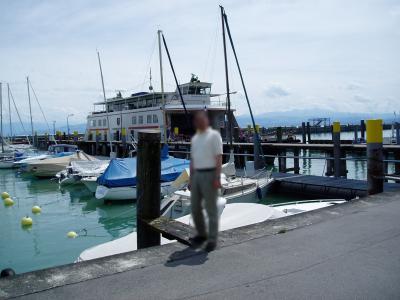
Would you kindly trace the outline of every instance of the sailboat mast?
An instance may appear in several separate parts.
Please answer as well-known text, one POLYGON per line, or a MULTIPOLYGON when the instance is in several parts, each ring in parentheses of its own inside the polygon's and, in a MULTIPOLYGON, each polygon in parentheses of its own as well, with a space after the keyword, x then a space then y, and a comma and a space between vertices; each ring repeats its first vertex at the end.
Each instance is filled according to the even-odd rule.
POLYGON ((9 124, 10 136, 10 140, 11 140, 13 136, 12 125, 11 108, 10 90, 10 88, 8 82, 7 84, 7 88, 8 102, 9 118, 9 124))
POLYGON ((29 78, 27 75, 27 85, 28 97, 29 107, 30 115, 31 131, 31 135, 32 141, 33 143, 34 135, 34 131, 32 115, 32 109, 31 105, 30 90, 29 82, 29 78))
POLYGON ((1 144, 2 151, 4 154, 4 146, 3 129, 3 119, 2 98, 2 84, 0 81, 0 126, 1 144))
POLYGON ((221 5, 220 7, 221 13, 221 22, 222 26, 223 42, 224 57, 225 69, 226 89, 227 100, 227 104, 228 110, 227 108, 228 120, 228 134, 229 142, 231 150, 233 149, 232 127, 231 111, 230 94, 229 80, 228 69, 227 55, 226 46, 225 27, 224 18, 224 9, 221 5))
POLYGON ((178 92, 180 98, 185 114, 187 125, 189 129, 191 126, 187 109, 183 98, 181 89, 178 82, 175 71, 170 54, 168 48, 165 38, 164 34, 161 35, 166 52, 169 62, 174 78, 175 82, 178 92))
POLYGON ((164 123, 163 128, 164 142, 168 141, 167 140, 167 128, 168 124, 167 123, 167 118, 165 108, 166 103, 165 102, 164 87, 163 70, 162 55, 162 51, 161 38, 162 32, 163 31, 159 30, 157 31, 158 39, 159 61, 160 74, 161 94, 161 100, 163 111, 163 115, 164 123))
POLYGON ((107 121, 108 129, 109 134, 108 135, 110 147, 110 157, 112 152, 112 142, 110 125, 109 120, 109 111, 108 107, 107 102, 105 91, 103 74, 102 69, 100 57, 99 51, 97 51, 98 60, 100 72, 102 85, 103 95, 104 100, 106 108, 106 117, 107 121))
POLYGON ((260 141, 259 132, 257 131, 255 122, 247 91, 240 66, 235 48, 230 30, 229 24, 227 18, 227 16, 223 8, 221 6, 221 11, 223 11, 222 18, 223 16, 223 22, 225 23, 227 32, 236 63, 240 77, 245 96, 250 114, 254 130, 255 135, 254 144, 255 149, 254 150, 254 156, 255 164, 256 166, 256 161, 259 168, 264 167, 264 156, 262 148, 260 141), (263 160, 260 160, 259 157, 256 157, 256 152, 259 152, 263 158, 263 160))

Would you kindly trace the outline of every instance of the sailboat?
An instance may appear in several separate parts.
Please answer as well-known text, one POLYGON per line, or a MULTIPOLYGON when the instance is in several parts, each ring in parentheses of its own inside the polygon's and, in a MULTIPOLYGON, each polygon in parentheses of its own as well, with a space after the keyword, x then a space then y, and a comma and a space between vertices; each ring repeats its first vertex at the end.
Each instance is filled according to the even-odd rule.
POLYGON ((3 132, 3 109, 2 88, 2 84, 0 81, 0 128, 1 148, 0 169, 11 168, 13 167, 14 157, 14 153, 11 151, 5 151, 5 144, 3 132))
POLYGON ((56 157, 52 157, 41 160, 34 160, 28 163, 25 168, 27 172, 35 176, 44 178, 53 177, 59 172, 63 170, 73 161, 94 161, 98 159, 87 154, 82 151, 77 150, 74 154, 63 155, 56 157))
POLYGON ((105 160, 83 161, 85 160, 77 161, 74 160, 70 162, 66 169, 56 174, 56 176, 59 180, 60 186, 72 185, 81 183, 82 185, 84 179, 89 177, 93 179, 93 177, 97 179, 97 177, 104 173, 110 162, 110 160, 105 160))

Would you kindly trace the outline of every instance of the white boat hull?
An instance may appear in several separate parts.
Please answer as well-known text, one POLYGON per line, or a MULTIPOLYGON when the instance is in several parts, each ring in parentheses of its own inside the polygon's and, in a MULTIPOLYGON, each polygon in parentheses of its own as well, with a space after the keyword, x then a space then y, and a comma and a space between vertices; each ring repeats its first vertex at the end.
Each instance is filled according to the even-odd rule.
POLYGON ((48 158, 40 160, 34 160, 27 163, 26 167, 26 171, 38 177, 53 177, 58 173, 66 169, 69 164, 73 161, 83 160, 86 161, 98 160, 97 159, 88 155, 83 152, 78 152, 73 154, 65 156, 59 157, 48 158))
POLYGON ((136 189, 136 187, 118 187, 110 188, 100 185, 98 185, 95 192, 95 197, 100 200, 135 200, 137 196, 136 189))
MULTIPOLYGON (((345 202, 344 200, 318 200, 316 201, 302 201, 297 203, 281 204, 276 207, 253 203, 241 203, 227 204, 223 210, 220 219, 220 225, 219 230, 222 231, 280 218, 299 213, 297 210, 301 210, 301 212, 310 211, 345 202)), ((132 232, 124 237, 89 248, 82 252, 76 262, 89 260, 98 258, 137 250, 137 232, 132 232)), ((193 226, 191 215, 186 215, 176 220, 188 225, 193 226)), ((161 244, 165 244, 175 242, 161 237, 161 244)))
POLYGON ((0 161, 0 169, 9 169, 14 168, 16 167, 13 160, 9 160, 11 161, 0 161))
MULTIPOLYGON (((100 200, 110 200, 114 201, 121 200, 136 200, 137 198, 137 191, 136 186, 121 187, 117 187, 109 188, 102 185, 97 185, 97 187, 95 193, 95 197, 100 200)), ((167 183, 162 183, 161 186, 161 193, 162 195, 166 193, 171 183, 169 182, 167 183)))
POLYGON ((95 193, 96 193, 97 185, 98 187, 97 181, 97 177, 85 177, 81 179, 81 181, 90 192, 95 193))
MULTIPOLYGON (((285 216, 287 215, 266 205, 251 203, 237 203, 226 205, 221 214, 219 230, 222 231, 247 225, 258 223, 270 219, 274 219, 285 216)), ((81 253, 77 260, 79 262, 98 258, 137 250, 137 232, 132 232, 124 237, 89 248, 81 253)), ((188 215, 177 219, 179 221, 188 225, 193 226, 192 216, 188 215)), ((161 237, 161 244, 165 244, 175 242, 161 237)))

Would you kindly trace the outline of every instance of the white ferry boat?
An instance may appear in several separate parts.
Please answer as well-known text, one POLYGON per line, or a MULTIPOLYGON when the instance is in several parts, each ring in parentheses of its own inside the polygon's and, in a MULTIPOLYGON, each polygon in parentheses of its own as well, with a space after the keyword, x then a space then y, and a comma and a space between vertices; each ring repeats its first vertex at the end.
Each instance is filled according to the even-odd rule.
MULTIPOLYGON (((149 92, 141 92, 133 94, 127 97, 123 97, 119 91, 115 98, 110 98, 102 102, 95 103, 95 109, 87 118, 87 127, 85 136, 85 140, 90 141, 102 141, 120 141, 126 138, 127 142, 137 138, 137 131, 144 129, 159 129, 161 133, 161 140, 188 140, 193 135, 192 118, 191 112, 199 110, 207 110, 209 114, 211 126, 215 129, 219 130, 224 138, 225 135, 227 109, 225 99, 225 95, 215 94, 211 93, 212 84, 207 82, 200 81, 193 73, 190 82, 179 85, 185 107, 184 107, 179 95, 178 88, 173 92, 155 92, 150 84, 149 92), (188 115, 185 114, 185 108, 188 113, 188 115), (100 110, 95 110, 100 106, 100 110), (109 131, 112 133, 108 136, 109 131), (211 100, 213 98, 218 100, 211 100)), ((235 126, 237 126, 235 118, 231 116, 235 126)))

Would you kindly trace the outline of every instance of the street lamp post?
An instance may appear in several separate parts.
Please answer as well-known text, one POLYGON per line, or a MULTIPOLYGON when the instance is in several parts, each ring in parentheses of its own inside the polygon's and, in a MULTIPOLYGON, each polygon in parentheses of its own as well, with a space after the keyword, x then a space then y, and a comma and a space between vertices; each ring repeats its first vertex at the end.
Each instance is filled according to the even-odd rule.
POLYGON ((68 141, 70 138, 70 132, 69 121, 69 117, 71 117, 75 115, 73 114, 69 114, 67 117, 67 127, 68 141))

